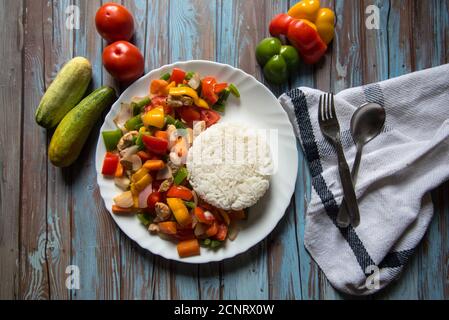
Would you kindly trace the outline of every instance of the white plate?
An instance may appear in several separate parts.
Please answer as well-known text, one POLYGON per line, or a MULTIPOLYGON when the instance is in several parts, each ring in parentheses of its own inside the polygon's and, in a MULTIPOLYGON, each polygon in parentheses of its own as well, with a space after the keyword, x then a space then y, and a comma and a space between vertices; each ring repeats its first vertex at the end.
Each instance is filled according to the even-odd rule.
MULTIPOLYGON (((298 158, 295 138, 292 126, 288 119, 287 115, 273 94, 252 76, 231 66, 214 62, 197 60, 166 65, 147 74, 141 78, 124 91, 108 113, 102 126, 101 131, 116 129, 113 119, 119 110, 121 102, 129 102, 133 96, 147 96, 150 81, 171 70, 176 67, 186 70, 199 72, 202 77, 209 75, 216 77, 218 82, 234 83, 238 88, 241 94, 241 98, 237 99, 231 96, 226 106, 226 111, 221 120, 225 122, 237 122, 264 129, 278 129, 278 170, 271 178, 269 190, 257 204, 249 209, 249 219, 242 223, 240 231, 235 241, 227 241, 225 246, 217 250, 201 249, 201 255, 187 258, 179 258, 175 243, 162 239, 158 236, 150 234, 135 216, 127 217, 115 215, 110 211, 113 204, 113 197, 122 191, 114 185, 113 180, 103 177, 101 170, 103 160, 106 150, 100 133, 97 144, 96 159, 97 180, 103 200, 112 217, 124 233, 144 248, 165 258, 188 263, 204 263, 226 259, 246 251, 266 237, 275 227, 284 214, 295 188, 298 158)), ((277 151, 272 149, 273 154, 277 151)))

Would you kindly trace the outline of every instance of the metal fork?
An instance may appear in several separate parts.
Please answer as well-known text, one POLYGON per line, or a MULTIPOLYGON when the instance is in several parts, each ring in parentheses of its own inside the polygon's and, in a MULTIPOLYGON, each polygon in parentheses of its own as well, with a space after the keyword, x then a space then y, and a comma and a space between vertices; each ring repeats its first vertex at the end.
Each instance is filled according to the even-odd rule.
POLYGON ((359 210, 354 188, 349 168, 345 158, 341 142, 340 127, 336 116, 333 93, 320 95, 319 104, 319 112, 318 116, 320 128, 323 134, 332 141, 337 150, 339 174, 342 185, 344 198, 345 198, 349 215, 351 220, 359 214, 359 210))

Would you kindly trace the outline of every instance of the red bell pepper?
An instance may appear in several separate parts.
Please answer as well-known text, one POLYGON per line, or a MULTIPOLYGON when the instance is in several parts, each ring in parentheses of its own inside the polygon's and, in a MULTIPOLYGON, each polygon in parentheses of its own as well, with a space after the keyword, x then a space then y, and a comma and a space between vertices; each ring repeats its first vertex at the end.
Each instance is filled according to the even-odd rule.
POLYGON ((178 84, 182 83, 186 75, 186 73, 184 70, 177 68, 173 68, 172 73, 170 78, 170 82, 175 81, 176 84, 178 84))
POLYGON ((146 148, 150 151, 157 154, 165 154, 167 150, 168 145, 168 141, 166 140, 147 135, 142 135, 142 141, 146 148))
POLYGON ((270 24, 270 33, 274 36, 285 35, 294 47, 297 49, 305 63, 312 64, 318 62, 325 53, 327 49, 327 45, 322 39, 312 23, 301 19, 295 19, 287 14, 283 13, 275 16, 270 24))
POLYGON ((168 191, 167 193, 167 197, 172 198, 179 198, 188 201, 192 199, 193 195, 191 191, 191 190, 186 187, 173 185, 168 191))
POLYGON ((210 77, 206 77, 201 81, 202 85, 201 87, 202 91, 202 97, 211 105, 215 104, 218 100, 218 96, 215 92, 214 87, 215 89, 216 79, 213 77, 208 76, 210 77))
POLYGON ((116 154, 110 152, 106 152, 102 168, 102 174, 105 175, 110 176, 114 176, 119 162, 119 156, 116 154))

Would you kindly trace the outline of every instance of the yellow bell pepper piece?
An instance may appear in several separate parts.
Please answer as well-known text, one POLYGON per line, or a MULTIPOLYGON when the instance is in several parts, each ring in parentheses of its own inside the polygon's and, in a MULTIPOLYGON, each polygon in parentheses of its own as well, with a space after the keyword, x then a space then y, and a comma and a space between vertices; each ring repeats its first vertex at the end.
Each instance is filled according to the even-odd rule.
POLYGON ((187 208, 182 200, 183 199, 175 198, 167 198, 167 203, 174 215, 177 222, 182 226, 187 226, 191 224, 192 223, 192 219, 187 208))
POLYGON ((145 126, 151 126, 156 127, 160 129, 164 126, 165 122, 164 115, 164 111, 163 107, 159 106, 147 112, 142 116, 142 121, 145 126))
POLYGON ((151 175, 147 174, 139 180, 132 185, 134 185, 134 189, 139 192, 143 191, 148 185, 152 183, 152 179, 151 175))
POLYGON ((199 107, 208 109, 209 107, 208 103, 204 100, 199 97, 198 96, 197 92, 193 89, 188 87, 177 87, 173 88, 169 88, 169 94, 173 96, 180 96, 185 95, 191 97, 193 100, 195 105, 199 107))
POLYGON ((149 173, 149 171, 144 167, 142 167, 132 175, 131 180, 132 182, 136 182, 143 178, 143 177, 149 173))
POLYGON ((170 82, 163 90, 163 95, 167 95, 169 94, 169 90, 172 88, 176 87, 176 82, 174 81, 170 82))
POLYGON ((296 19, 302 19, 309 22, 308 24, 314 28, 318 33, 323 41, 327 44, 331 42, 334 36, 335 15, 332 9, 326 8, 320 8, 320 0, 302 0, 290 8, 287 14, 296 19))
POLYGON ((311 21, 309 22, 314 22, 317 16, 318 12, 320 8, 320 1, 318 0, 303 0, 297 3, 289 9, 288 14, 289 15, 294 18, 299 19, 305 19, 311 21))
POLYGON ((315 21, 315 24, 317 28, 317 30, 322 40, 327 44, 329 44, 332 40, 334 36, 335 15, 333 11, 331 9, 327 8, 321 8, 318 12, 317 17, 315 21))
POLYGON ((139 196, 137 195, 133 195, 133 204, 134 208, 139 208, 139 196))

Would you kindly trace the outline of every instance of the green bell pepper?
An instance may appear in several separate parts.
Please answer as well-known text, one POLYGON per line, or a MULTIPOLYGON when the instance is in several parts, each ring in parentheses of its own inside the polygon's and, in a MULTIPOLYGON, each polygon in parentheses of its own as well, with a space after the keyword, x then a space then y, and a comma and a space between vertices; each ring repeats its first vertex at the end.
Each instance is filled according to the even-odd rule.
POLYGON ((287 82, 289 75, 299 68, 299 56, 295 48, 289 45, 283 45, 279 39, 273 37, 269 37, 262 40, 256 47, 256 58, 258 62, 263 68, 265 78, 270 82, 276 84, 282 84, 287 82))
POLYGON ((117 149, 117 145, 119 141, 122 136, 122 133, 120 129, 109 131, 104 131, 103 130, 102 135, 104 142, 107 151, 112 151, 116 149, 117 149))

